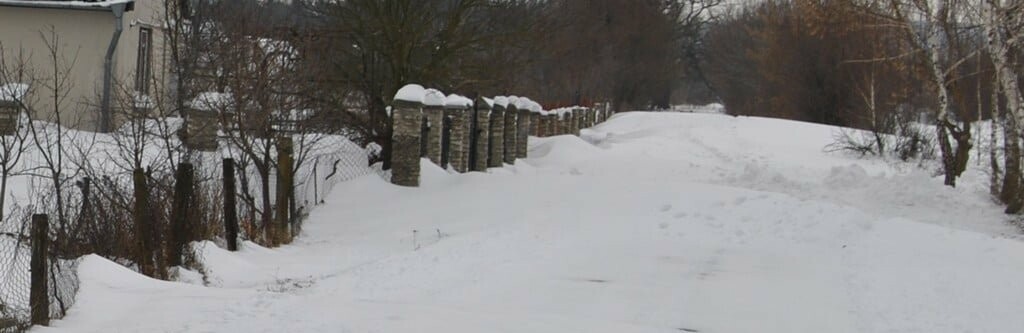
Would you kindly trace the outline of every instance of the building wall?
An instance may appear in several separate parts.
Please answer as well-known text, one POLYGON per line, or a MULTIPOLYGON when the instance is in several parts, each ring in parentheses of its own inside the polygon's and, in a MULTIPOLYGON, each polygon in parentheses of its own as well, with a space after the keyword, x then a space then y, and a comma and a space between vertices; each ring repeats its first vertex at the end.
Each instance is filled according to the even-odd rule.
MULTIPOLYGON (((0 42, 3 46, 3 57, 8 66, 16 62, 18 52, 24 54, 33 75, 37 80, 29 83, 31 87, 31 95, 27 98, 36 119, 52 120, 58 107, 61 113, 62 122, 72 127, 85 130, 99 130, 99 109, 102 91, 104 58, 114 30, 114 15, 108 11, 37 8, 0 7, 0 42), (61 90, 61 96, 55 104, 53 94, 54 68, 44 37, 51 38, 51 27, 58 43, 62 66, 69 67, 67 82, 61 90)), ((146 23, 158 22, 154 9, 156 0, 136 1, 135 11, 125 13, 122 33, 119 39, 114 59, 115 92, 133 89, 140 28, 146 23)), ((160 31, 154 28, 153 75, 157 76, 161 56, 157 53, 160 31)), ((113 98, 112 106, 118 107, 129 105, 124 95, 113 98)), ((151 84, 151 91, 157 91, 156 87, 151 84)))

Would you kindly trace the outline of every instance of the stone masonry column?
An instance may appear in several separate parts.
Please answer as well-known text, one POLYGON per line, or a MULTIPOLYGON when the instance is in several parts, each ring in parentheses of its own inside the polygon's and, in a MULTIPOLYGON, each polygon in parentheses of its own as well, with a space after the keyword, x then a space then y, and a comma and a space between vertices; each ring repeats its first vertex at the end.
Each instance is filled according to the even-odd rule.
POLYGON ((201 151, 214 151, 218 148, 217 133, 219 126, 217 111, 194 107, 187 109, 188 116, 186 120, 186 136, 184 142, 185 146, 191 149, 201 151))
POLYGON ((528 141, 531 115, 532 111, 527 109, 520 109, 518 112, 517 133, 515 154, 516 158, 526 158, 528 151, 528 141))
POLYGON ((541 118, 544 114, 544 110, 537 112, 533 112, 529 114, 529 135, 541 136, 541 118))
POLYGON ((555 121, 555 131, 556 135, 562 135, 567 133, 566 124, 566 117, 569 110, 564 110, 556 116, 555 121))
POLYGON ((0 95, 0 135, 12 135, 17 132, 18 124, 19 106, 17 102, 13 101, 6 101, 0 95))
POLYGON ((425 117, 429 125, 426 138, 421 138, 426 141, 426 150, 427 158, 436 165, 442 166, 442 135, 444 120, 444 102, 445 98, 444 94, 436 90, 429 89, 425 92, 423 111, 425 117))
POLYGON ((580 125, 580 108, 576 107, 573 107, 568 115, 568 126, 567 126, 569 134, 571 134, 575 136, 579 136, 580 128, 579 123, 580 125))
POLYGON ((542 130, 544 131, 544 136, 555 136, 555 117, 557 117, 558 111, 552 111, 547 113, 548 114, 541 118, 541 126, 543 126, 542 130))
POLYGON ((445 107, 445 114, 452 119, 452 123, 450 137, 450 154, 449 161, 451 165, 457 172, 464 173, 469 170, 468 160, 469 154, 470 116, 468 103, 463 103, 464 97, 456 95, 449 95, 445 107))
POLYGON ((478 97, 476 101, 476 112, 477 112, 475 140, 476 144, 474 148, 476 158, 472 167, 472 171, 479 171, 483 172, 487 170, 489 157, 489 138, 490 116, 493 103, 494 102, 482 97, 478 97))
POLYGON ((397 185, 415 187, 419 187, 420 165, 420 139, 422 120, 422 103, 414 101, 396 100, 392 104, 392 116, 393 120, 391 161, 392 173, 391 182, 397 185))
POLYGON ((507 107, 506 106, 504 129, 504 147, 503 159, 505 163, 513 164, 515 163, 517 131, 517 123, 518 109, 511 100, 507 107))
POLYGON ((490 145, 488 160, 488 167, 494 168, 503 166, 504 150, 504 119, 506 98, 502 97, 496 98, 490 119, 490 145))
POLYGON ((537 132, 536 136, 541 137, 548 137, 547 126, 548 121, 547 116, 548 111, 543 111, 536 114, 536 132, 537 132))

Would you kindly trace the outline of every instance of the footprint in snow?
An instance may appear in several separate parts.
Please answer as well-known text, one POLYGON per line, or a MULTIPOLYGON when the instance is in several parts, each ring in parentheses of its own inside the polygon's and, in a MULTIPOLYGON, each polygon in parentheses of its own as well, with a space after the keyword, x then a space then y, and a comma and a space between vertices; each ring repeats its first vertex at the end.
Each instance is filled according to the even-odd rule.
POLYGON ((672 209, 672 205, 670 204, 665 204, 661 206, 660 209, 661 212, 666 212, 672 209))

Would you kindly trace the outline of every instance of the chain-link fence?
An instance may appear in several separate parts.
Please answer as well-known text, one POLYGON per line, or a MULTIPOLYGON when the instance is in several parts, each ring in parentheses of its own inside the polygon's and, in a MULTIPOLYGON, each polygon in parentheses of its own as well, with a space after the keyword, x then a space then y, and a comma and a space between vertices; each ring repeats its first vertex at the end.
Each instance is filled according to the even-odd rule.
POLYGON ((42 236, 47 240, 38 244, 33 238, 32 216, 27 209, 17 207, 8 214, 0 235, 0 332, 22 332, 33 324, 63 317, 74 303, 78 287, 78 279, 76 273, 77 258, 69 258, 65 256, 68 252, 65 247, 68 243, 50 241, 62 238, 60 229, 46 229, 42 236), (43 311, 33 311, 35 304, 41 304, 43 311), (41 293, 39 298, 41 302, 33 300, 37 291, 41 293), (43 252, 35 245, 45 247, 43 252), (44 286, 34 285, 36 281, 40 282, 44 286), (38 264, 46 267, 34 267, 38 264))
MULTIPOLYGON (((387 175, 369 165, 370 155, 379 154, 377 147, 363 148, 342 134, 304 133, 284 133, 272 138, 252 138, 253 142, 269 146, 249 146, 250 152, 244 152, 237 138, 228 133, 219 138, 218 149, 210 151, 192 151, 173 138, 161 144, 147 143, 141 153, 152 155, 165 154, 148 160, 149 167, 132 169, 103 156, 114 156, 130 146, 113 136, 96 138, 88 153, 67 154, 74 171, 61 174, 57 183, 42 173, 20 176, 32 189, 24 203, 9 204, 0 229, 0 332, 18 332, 42 321, 32 313, 45 313, 46 318, 61 318, 74 302, 78 286, 74 265, 83 255, 94 253, 153 278, 188 280, 198 275, 205 282, 203 248, 212 244, 227 248, 228 239, 247 240, 266 246, 285 244, 301 230, 302 221, 315 206, 323 202, 330 191, 338 183, 373 174, 387 175), (32 269, 35 241, 32 236, 34 214, 47 214, 49 227, 45 241, 47 270, 32 269), (33 311, 33 271, 45 271, 46 312, 33 311), (230 163, 234 169, 234 191, 225 188, 224 163, 230 163), (234 209, 233 219, 225 218, 230 206, 234 209)), ((25 164, 44 163, 38 157, 30 157, 25 164)))

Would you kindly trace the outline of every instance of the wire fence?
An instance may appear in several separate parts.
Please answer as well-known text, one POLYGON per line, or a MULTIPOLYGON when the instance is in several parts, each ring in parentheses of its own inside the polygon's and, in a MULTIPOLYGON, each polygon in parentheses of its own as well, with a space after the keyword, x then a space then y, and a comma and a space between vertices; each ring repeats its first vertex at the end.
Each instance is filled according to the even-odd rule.
MULTIPOLYGON (((264 157, 263 166, 240 153, 231 138, 221 137, 218 150, 192 153, 173 168, 151 168, 131 170, 108 163, 98 152, 104 149, 106 138, 101 138, 91 151, 73 164, 75 169, 55 185, 43 174, 26 175, 21 183, 34 188, 24 205, 10 204, 0 226, 0 332, 22 332, 40 320, 34 317, 33 304, 33 252, 33 214, 44 213, 50 215, 46 240, 45 299, 45 319, 61 318, 74 303, 79 283, 75 267, 83 255, 95 253, 145 275, 160 279, 188 280, 198 276, 197 284, 206 282, 204 247, 211 242, 227 248, 228 239, 249 241, 268 246, 284 244, 301 231, 302 222, 315 206, 322 203, 336 184, 366 176, 388 174, 369 165, 370 156, 380 152, 372 145, 368 150, 341 134, 306 133, 289 135, 295 149, 286 156, 274 150, 264 157), (231 177, 237 184, 232 194, 225 188, 223 162, 228 160, 238 171, 231 177), (277 221, 283 221, 287 237, 283 240, 272 237, 277 221), (230 198, 236 217, 233 222, 225 218, 230 198), (287 160, 287 167, 277 164, 287 160)), ((152 151, 168 150, 168 146, 153 145, 152 151)), ((182 144, 174 143, 171 151, 185 149, 182 144)), ((26 164, 40 163, 39 159, 27 158, 26 164)))

